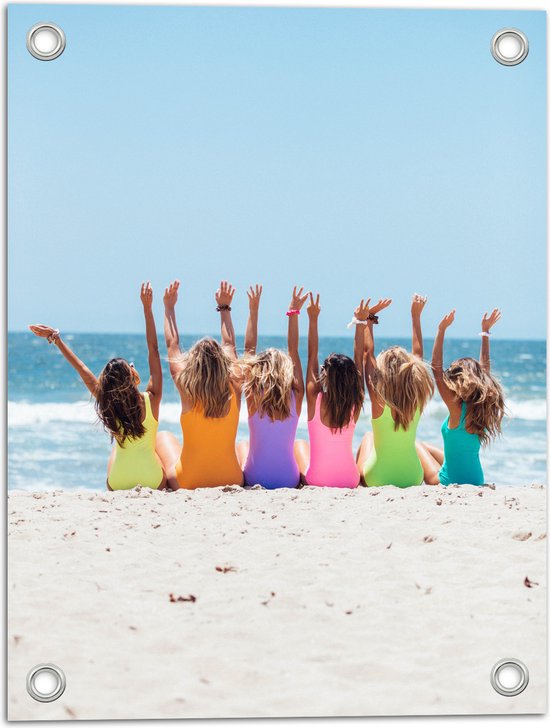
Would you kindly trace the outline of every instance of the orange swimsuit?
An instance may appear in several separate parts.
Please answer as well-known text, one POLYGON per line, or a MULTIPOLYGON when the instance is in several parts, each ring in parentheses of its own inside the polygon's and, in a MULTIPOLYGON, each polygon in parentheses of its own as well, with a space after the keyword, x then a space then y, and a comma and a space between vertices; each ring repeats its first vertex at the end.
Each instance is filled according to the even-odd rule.
POLYGON ((238 484, 243 485, 243 475, 237 459, 235 445, 239 420, 239 413, 235 392, 231 395, 230 409, 226 416, 219 418, 206 418, 202 407, 197 406, 180 417, 184 445, 179 459, 176 464, 176 475, 180 487, 190 489, 238 484))

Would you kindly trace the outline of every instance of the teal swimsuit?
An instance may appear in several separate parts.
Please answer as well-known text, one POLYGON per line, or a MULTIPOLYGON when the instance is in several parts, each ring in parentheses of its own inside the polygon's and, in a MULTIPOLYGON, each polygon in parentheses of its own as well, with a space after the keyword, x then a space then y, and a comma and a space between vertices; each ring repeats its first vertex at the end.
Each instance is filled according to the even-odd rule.
POLYGON ((462 484, 483 485, 485 481, 479 456, 480 446, 480 440, 478 435, 467 432, 465 424, 467 406, 463 401, 459 425, 455 428, 449 428, 450 414, 446 419, 441 428, 444 444, 444 462, 439 474, 440 483, 445 486, 451 484, 462 484))

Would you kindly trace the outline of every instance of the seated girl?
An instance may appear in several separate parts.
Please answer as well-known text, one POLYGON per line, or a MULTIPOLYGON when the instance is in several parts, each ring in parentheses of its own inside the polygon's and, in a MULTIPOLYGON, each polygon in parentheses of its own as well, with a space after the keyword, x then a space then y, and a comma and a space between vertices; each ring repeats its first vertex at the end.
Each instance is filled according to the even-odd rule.
POLYGON ((423 482, 424 474, 421 458, 426 460, 427 454, 422 445, 416 446, 416 433, 420 417, 429 399, 433 396, 434 386, 430 373, 422 358, 422 336, 420 318, 426 299, 415 295, 412 306, 413 336, 413 352, 409 353, 404 347, 394 346, 375 357, 373 325, 378 322, 377 318, 369 320, 365 330, 365 378, 371 402, 372 422, 372 433, 366 434, 358 452, 357 461, 366 486, 394 485, 400 487, 419 485, 423 482))
POLYGON ((481 326, 481 352, 479 361, 472 358, 462 358, 455 361, 444 371, 443 366, 443 351, 445 332, 454 320, 455 310, 444 317, 439 326, 433 349, 432 366, 438 390, 449 412, 441 428, 445 451, 425 444, 430 454, 430 462, 426 465, 427 477, 446 486, 453 483, 462 484, 482 485, 485 481, 479 455, 481 445, 486 446, 501 433, 501 425, 505 410, 503 391, 499 383, 491 373, 489 340, 491 329, 501 317, 500 310, 494 309, 490 316, 484 315, 481 326))
POLYGON ((259 304, 262 288, 258 286, 249 292, 250 313, 245 338, 245 356, 242 362, 243 390, 247 404, 250 442, 239 442, 237 449, 247 485, 259 484, 268 489, 287 487, 293 488, 299 486, 300 474, 294 454, 295 437, 304 394, 304 385, 302 367, 298 349, 299 341, 299 331, 298 318, 303 305, 307 298, 307 294, 303 295, 303 288, 294 288, 288 312, 288 353, 272 348, 256 354, 259 304))
POLYGON ((171 374, 181 398, 181 413, 180 420, 183 437, 183 448, 170 432, 159 433, 159 452, 165 468, 170 487, 191 489, 243 483, 243 475, 236 454, 236 438, 238 426, 241 395, 241 384, 235 369, 236 355, 235 337, 231 316, 231 305, 235 290, 229 283, 222 282, 216 294, 217 309, 221 318, 222 345, 210 337, 201 338, 185 353, 181 352, 175 313, 179 284, 177 280, 167 288, 164 296, 165 312, 164 329, 171 374))
POLYGON ((59 330, 43 325, 33 325, 29 327, 32 332, 54 344, 78 373, 95 400, 95 410, 106 431, 110 434, 114 445, 107 469, 107 487, 111 490, 131 489, 138 485, 146 486, 156 490, 166 488, 166 478, 156 449, 159 409, 162 393, 162 373, 155 325, 152 309, 153 291, 148 283, 141 286, 141 299, 144 311, 149 361, 150 378, 144 394, 139 392, 140 377, 133 364, 121 358, 111 359, 97 378, 73 352, 62 339, 59 330))
POLYGON ((297 441, 295 452, 304 483, 310 485, 347 488, 356 488, 360 478, 352 447, 353 437, 356 423, 359 418, 364 399, 363 370, 363 349, 364 345, 363 326, 370 313, 368 306, 370 300, 365 304, 362 300, 355 312, 354 321, 356 326, 354 348, 354 360, 343 354, 330 353, 319 370, 318 357, 318 319, 320 312, 319 295, 314 298, 310 292, 310 302, 307 310, 309 318, 308 349, 308 362, 306 380, 306 390, 308 413, 309 444, 301 440, 297 441))

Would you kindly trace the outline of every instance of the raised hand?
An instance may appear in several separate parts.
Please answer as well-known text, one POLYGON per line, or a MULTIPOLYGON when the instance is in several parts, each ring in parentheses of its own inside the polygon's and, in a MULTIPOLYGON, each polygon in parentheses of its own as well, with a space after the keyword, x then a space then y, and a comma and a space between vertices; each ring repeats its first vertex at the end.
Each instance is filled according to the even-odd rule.
POLYGON ((59 330, 46 325, 30 325, 29 328, 33 333, 39 337, 48 339, 49 344, 56 340, 55 339, 59 337, 59 330))
POLYGON ((141 286, 140 298, 144 308, 152 309, 153 293, 152 288, 150 282, 142 283, 141 286))
POLYGON ((171 308, 175 307, 178 297, 178 293, 180 282, 176 280, 169 285, 165 290, 163 300, 166 308, 171 308))
POLYGON ((231 306, 232 301, 235 293, 235 288, 231 284, 226 281, 222 281, 219 288, 216 292, 215 296, 216 302, 219 307, 224 306, 231 306))
POLYGON ((387 298, 385 299, 379 299, 378 303, 370 307, 369 313, 374 315, 378 314, 378 313, 391 305, 392 299, 387 298))
POLYGON ((290 304, 289 305, 289 311, 295 310, 300 311, 304 304, 310 294, 307 291, 304 295, 302 286, 298 291, 296 286, 294 286, 290 304))
POLYGON ((354 312, 354 316, 357 321, 367 321, 371 311, 369 308, 370 298, 366 302, 362 299, 359 305, 354 312))
POLYGON ((309 296, 309 304, 307 308, 307 312, 310 319, 314 319, 318 318, 321 310, 320 305, 320 296, 321 295, 317 294, 315 300, 312 293, 310 291, 309 296))
POLYGON ((482 328, 482 332, 489 333, 491 328, 499 321, 502 315, 500 309, 494 309, 490 315, 486 313, 484 314, 481 327, 482 328))
POLYGON ((416 293, 412 297, 411 312, 412 317, 420 317, 428 298, 416 293))
POLYGON ((261 285, 257 284, 254 286, 250 286, 249 291, 248 289, 247 294, 249 301, 249 308, 251 313, 258 311, 263 288, 261 285))
POLYGON ((450 326, 451 326, 454 321, 455 315, 455 309, 453 309, 450 313, 445 316, 444 316, 439 325, 439 329, 444 331, 445 330, 450 326))

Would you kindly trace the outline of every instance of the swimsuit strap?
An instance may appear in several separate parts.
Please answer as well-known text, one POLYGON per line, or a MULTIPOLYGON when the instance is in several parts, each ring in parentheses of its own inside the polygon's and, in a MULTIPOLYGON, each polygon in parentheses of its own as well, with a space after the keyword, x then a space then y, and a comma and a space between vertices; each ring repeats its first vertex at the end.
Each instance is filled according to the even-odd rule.
POLYGON ((467 405, 465 401, 462 402, 460 421, 459 426, 465 423, 466 416, 467 412, 467 405))

